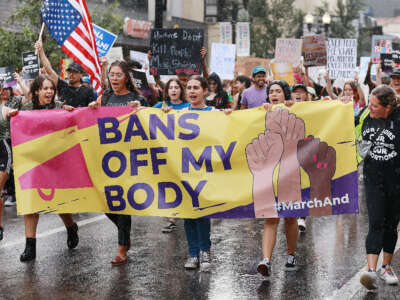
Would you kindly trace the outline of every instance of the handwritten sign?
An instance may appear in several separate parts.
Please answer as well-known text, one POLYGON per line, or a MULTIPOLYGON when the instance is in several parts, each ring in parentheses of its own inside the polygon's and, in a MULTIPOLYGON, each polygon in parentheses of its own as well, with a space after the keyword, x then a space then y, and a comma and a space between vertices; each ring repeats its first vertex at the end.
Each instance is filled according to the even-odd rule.
POLYGON ((392 59, 392 54, 381 53, 380 55, 381 65, 382 71, 386 73, 391 73, 393 69, 392 64, 393 60, 392 59))
POLYGON ((106 56, 108 60, 109 64, 117 60, 123 60, 123 52, 122 47, 112 47, 109 51, 106 56))
POLYGON ((211 71, 216 73, 223 79, 229 79, 229 80, 234 78, 235 58, 236 46, 231 44, 212 43, 212 50, 211 63, 210 67, 211 71))
POLYGON ((236 61, 235 68, 235 74, 238 75, 244 75, 250 77, 252 77, 252 71, 254 67, 259 66, 264 67, 267 71, 267 73, 270 69, 270 62, 268 59, 253 57, 238 57, 236 61))
POLYGON ((204 35, 204 31, 201 29, 155 29, 151 31, 150 48, 152 52, 152 58, 150 64, 150 72, 155 75, 174 75, 184 73, 188 75, 201 74, 201 61, 200 50, 203 45, 204 35))
POLYGON ((353 79, 354 75, 357 65, 357 39, 328 39, 327 55, 329 75, 331 79, 353 79))
POLYGON ((15 71, 15 70, 14 66, 7 66, 5 67, 0 67, 0 86, 4 88, 6 88, 14 86, 17 84, 15 78, 14 80, 13 74, 15 71))
POLYGON ((310 36, 305 36, 302 38, 303 40, 302 48, 305 65, 309 67, 316 66, 326 66, 327 60, 326 45, 324 36, 320 35, 314 35, 310 36))
POLYGON ((32 80, 36 78, 39 74, 39 58, 37 54, 36 56, 34 51, 29 51, 31 52, 26 52, 22 53, 22 63, 24 71, 23 74, 23 79, 28 80, 32 80))
POLYGON ((106 56, 109 51, 112 47, 118 36, 94 24, 92 24, 98 53, 99 57, 101 57, 106 56))
POLYGON ((288 62, 292 64, 293 66, 297 66, 300 62, 301 58, 302 46, 302 40, 300 39, 288 39, 280 38, 276 40, 275 57, 275 62, 288 62))

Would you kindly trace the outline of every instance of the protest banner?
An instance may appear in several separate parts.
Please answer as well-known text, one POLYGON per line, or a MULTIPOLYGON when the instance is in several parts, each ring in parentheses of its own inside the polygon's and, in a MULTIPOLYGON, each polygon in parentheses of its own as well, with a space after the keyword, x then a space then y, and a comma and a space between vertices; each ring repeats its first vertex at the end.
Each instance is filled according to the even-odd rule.
POLYGON ((392 54, 381 53, 380 55, 381 67, 382 71, 386 73, 391 73, 393 69, 392 64, 393 60, 392 59, 392 54))
POLYGON ((273 62, 272 64, 271 62, 271 67, 273 75, 274 80, 283 80, 287 82, 290 86, 294 85, 294 76, 293 67, 291 63, 285 62, 273 62))
POLYGON ((300 39, 293 39, 279 38, 276 40, 275 57, 275 62, 279 63, 280 62, 288 62, 292 64, 294 66, 298 66, 301 60, 302 48, 302 40, 300 39))
POLYGON ((26 80, 32 80, 36 78, 39 74, 40 64, 38 55, 36 55, 34 51, 28 51, 30 52, 26 52, 22 53, 22 64, 24 72, 23 73, 23 79, 26 80))
POLYGON ((220 218, 289 217, 313 215, 331 215, 347 213, 358 213, 358 180, 355 150, 353 105, 332 101, 297 103, 289 109, 280 104, 268 113, 262 107, 234 112, 228 116, 219 111, 172 111, 167 114, 158 109, 146 108, 136 111, 129 107, 78 108, 71 112, 61 110, 23 111, 11 119, 11 127, 18 214, 41 213, 112 212, 113 213, 191 218, 205 217, 220 218), (298 147, 285 149, 280 134, 282 128, 286 128, 288 120, 293 118, 297 122, 292 135, 298 138, 298 147), (272 149, 275 154, 263 159, 256 154, 272 149), (254 149, 261 145, 265 146, 265 150, 254 149), (294 157, 298 159, 289 163, 287 159, 294 157), (41 126, 31 126, 39 121, 41 126))
POLYGON ((201 58, 200 51, 203 45, 204 35, 204 31, 201 29, 153 29, 151 32, 150 48, 152 52, 152 58, 150 64, 150 72, 155 75, 175 75, 180 73, 184 73, 188 75, 196 75, 201 74, 201 58))
POLYGON ((117 60, 123 60, 123 52, 122 47, 112 47, 107 54, 106 57, 108 61, 109 65, 113 62, 117 60))
POLYGON ((268 59, 253 57, 237 57, 237 59, 235 65, 235 72, 236 76, 239 75, 244 75, 250 77, 252 77, 252 71, 254 67, 259 66, 264 67, 267 71, 267 73, 270 69, 270 62, 268 59))
POLYGON ((329 77, 332 79, 340 78, 341 79, 354 79, 354 77, 357 65, 357 39, 328 39, 327 46, 327 65, 329 73, 329 77))
POLYGON ((313 35, 311 36, 306 36, 302 37, 303 42, 302 45, 302 49, 304 60, 305 65, 309 67, 318 66, 326 66, 327 60, 326 45, 324 36, 320 35, 313 35))
POLYGON ((94 24, 92 24, 93 26, 93 30, 97 47, 98 56, 101 57, 106 56, 110 49, 111 49, 117 38, 117 35, 114 34, 110 32, 105 29, 98 26, 94 24))
POLYGON ((6 88, 16 86, 17 83, 13 75, 15 73, 15 69, 14 66, 7 66, 5 67, 0 67, 0 86, 4 88, 6 88))
POLYGON ((238 22, 236 25, 236 35, 237 55, 238 57, 245 56, 250 56, 250 26, 248 22, 238 22))
POLYGON ((394 63, 399 67, 400 63, 400 43, 392 43, 392 58, 394 63))
POLYGON ((374 64, 380 63, 380 54, 388 54, 392 53, 392 41, 394 38, 394 36, 388 35, 374 35, 372 36, 371 47, 371 56, 374 64))
POLYGON ((218 74, 221 79, 226 79, 230 80, 234 78, 234 77, 236 46, 231 44, 212 43, 210 70, 218 74))
POLYGON ((231 44, 232 44, 232 26, 230 22, 219 22, 220 28, 220 43, 231 44))

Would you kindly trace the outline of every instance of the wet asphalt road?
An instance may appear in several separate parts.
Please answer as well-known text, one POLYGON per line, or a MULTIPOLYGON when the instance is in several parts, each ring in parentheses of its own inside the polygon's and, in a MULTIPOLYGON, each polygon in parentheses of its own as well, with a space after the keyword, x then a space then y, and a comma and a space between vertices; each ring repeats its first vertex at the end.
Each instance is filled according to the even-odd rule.
MULTIPOLYGON (((385 286, 380 281, 378 293, 368 293, 359 285, 358 274, 365 265, 364 244, 367 228, 366 210, 362 190, 360 190, 361 215, 349 215, 313 218, 307 218, 307 232, 300 235, 297 250, 298 270, 294 272, 284 271, 286 247, 282 222, 279 229, 277 242, 272 261, 272 276, 267 280, 256 272, 257 264, 261 258, 261 234, 264 220, 212 220, 212 267, 210 272, 186 271, 183 267, 187 254, 187 248, 182 219, 178 221, 178 230, 169 234, 160 233, 166 219, 154 217, 133 217, 131 237, 133 243, 128 264, 118 267, 111 267, 110 261, 115 255, 117 240, 116 230, 109 220, 99 214, 79 214, 74 217, 81 222, 79 231, 80 243, 76 249, 68 250, 66 243, 66 233, 58 216, 50 215, 41 216, 37 232, 43 235, 37 240, 37 257, 34 263, 19 263, 19 256, 25 247, 23 217, 16 216, 15 207, 5 207, 5 238, 0 244, 0 299, 227 299, 400 299, 400 286, 385 286)), ((400 275, 400 251, 395 254, 393 264, 400 275)))

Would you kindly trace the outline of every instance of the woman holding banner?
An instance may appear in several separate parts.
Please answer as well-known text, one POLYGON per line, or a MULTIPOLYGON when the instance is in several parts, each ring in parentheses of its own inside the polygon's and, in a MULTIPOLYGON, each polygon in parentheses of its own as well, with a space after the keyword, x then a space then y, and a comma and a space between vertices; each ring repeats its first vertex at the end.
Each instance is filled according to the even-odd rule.
MULTIPOLYGON (((124 61, 117 61, 119 60, 113 62, 110 66, 108 74, 108 86, 112 89, 105 90, 102 96, 98 97, 97 101, 91 102, 88 106, 95 110, 99 106, 130 106, 135 108, 139 106, 148 106, 147 102, 137 89, 132 81, 129 71, 130 71, 128 64, 124 61)), ((117 254, 111 262, 112 266, 118 266, 126 263, 128 259, 127 253, 131 246, 130 232, 131 232, 131 215, 125 215, 106 213, 106 215, 116 226, 118 230, 118 247, 117 254)))
MULTIPOLYGON (((64 105, 61 102, 55 101, 56 87, 54 83, 50 77, 46 75, 39 75, 33 82, 30 89, 30 92, 32 96, 32 102, 29 102, 24 105, 21 110, 37 110, 46 109, 63 108, 69 111, 73 110, 72 106, 64 105)), ((39 214, 29 214, 24 216, 25 226, 26 244, 24 252, 20 255, 20 262, 26 262, 35 259, 36 255, 36 231, 39 218, 39 214)), ((68 237, 67 240, 67 245, 71 250, 79 244, 78 227, 74 222, 72 214, 59 214, 59 215, 66 227, 68 237)), ((13 116, 18 112, 14 110, 10 110, 8 115, 13 116)))
POLYGON ((397 229, 400 217, 400 141, 400 111, 397 107, 398 96, 396 96, 395 90, 386 85, 381 85, 372 90, 370 97, 369 110, 365 109, 360 113, 360 117, 355 120, 361 127, 362 140, 367 148, 363 166, 366 201, 368 210, 369 229, 366 241, 366 246, 368 270, 363 273, 360 279, 361 284, 369 290, 377 289, 376 281, 378 276, 387 284, 398 284, 398 279, 392 268, 391 264, 398 237, 397 229), (383 250, 383 260, 381 269, 377 270, 378 257, 383 250))

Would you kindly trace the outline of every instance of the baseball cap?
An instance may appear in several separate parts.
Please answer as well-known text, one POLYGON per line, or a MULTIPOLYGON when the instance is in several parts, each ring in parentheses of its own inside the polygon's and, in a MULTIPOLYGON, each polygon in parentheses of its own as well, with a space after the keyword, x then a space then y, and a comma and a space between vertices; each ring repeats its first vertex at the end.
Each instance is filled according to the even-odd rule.
POLYGON ((266 72, 265 68, 260 66, 255 66, 257 67, 254 67, 252 72, 252 76, 256 75, 258 73, 262 72, 266 74, 266 72))
POLYGON ((82 73, 84 72, 81 66, 78 64, 74 62, 72 62, 68 67, 66 71, 68 72, 72 71, 82 73))
POLYGON ((390 75, 390 77, 400 77, 400 68, 396 68, 394 69, 393 70, 393 71, 390 75))
POLYGON ((315 97, 317 96, 316 93, 315 89, 313 87, 307 86, 306 89, 307 87, 307 92, 315 97))
POLYGON ((293 85, 291 89, 292 93, 295 89, 299 88, 302 88, 304 91, 308 92, 307 87, 303 84, 295 84, 297 85, 293 85))

